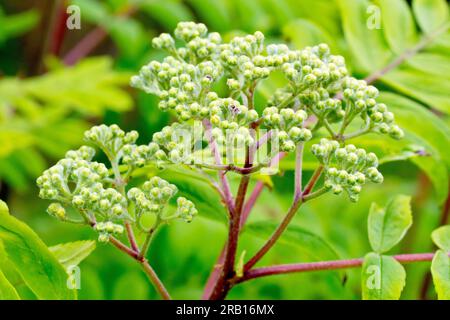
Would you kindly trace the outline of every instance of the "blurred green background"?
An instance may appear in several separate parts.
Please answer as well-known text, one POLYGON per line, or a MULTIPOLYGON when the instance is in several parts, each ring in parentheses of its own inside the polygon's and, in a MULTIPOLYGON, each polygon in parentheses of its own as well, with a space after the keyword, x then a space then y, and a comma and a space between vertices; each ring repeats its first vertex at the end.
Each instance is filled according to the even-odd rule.
MULTIPOLYGON (((151 48, 151 38, 162 32, 171 32, 179 21, 196 21, 205 23, 211 31, 221 32, 227 40, 233 35, 259 30, 265 33, 268 42, 284 41, 296 49, 324 42, 329 44, 333 54, 343 54, 353 75, 362 79, 374 74, 377 78, 375 84, 382 92, 380 100, 387 103, 397 117, 397 122, 406 131, 406 138, 399 142, 373 136, 358 139, 355 143, 378 153, 385 163, 380 167, 386 179, 382 186, 367 185, 358 204, 350 203, 346 198, 328 195, 303 207, 293 224, 323 237, 333 249, 313 252, 304 249, 292 234, 284 237, 260 264, 269 264, 360 257, 369 251, 366 227, 368 209, 373 201, 383 204, 394 194, 404 193, 413 196, 414 225, 393 253, 427 252, 433 250, 429 233, 440 225, 448 223, 450 146, 450 55, 449 8, 445 0, 313 0, 140 0, 12 1, 2 0, 0 4, 0 198, 8 203, 13 214, 28 223, 49 245, 81 239, 95 239, 96 235, 87 228, 61 224, 44 213, 48 202, 37 198, 36 177, 68 150, 82 145, 82 132, 96 123, 117 123, 125 129, 138 129, 141 143, 149 142, 152 134, 173 120, 172 115, 157 110, 157 98, 129 88, 129 77, 150 60, 162 58, 163 53, 151 48), (81 30, 66 29, 66 7, 75 3, 81 10, 81 30), (400 64, 381 76, 377 72, 400 58, 400 64)), ((218 199, 200 182, 192 178, 184 178, 169 172, 165 177, 190 195, 200 207, 201 215, 192 224, 174 223, 159 232, 150 250, 149 259, 173 296, 179 299, 197 299, 225 240, 226 224, 218 199)), ((343 272, 322 272, 267 277, 239 285, 230 292, 230 299, 360 299, 360 269, 343 272)), ((149 299, 158 297, 136 264, 111 247, 99 244, 97 249, 81 266, 82 287, 79 296, 83 299, 149 299)), ((288 158, 281 163, 285 173, 272 178, 273 188, 266 188, 250 219, 272 230, 290 204, 293 185, 293 159, 288 158)), ((402 295, 403 299, 436 298, 427 274, 427 262, 407 266, 407 285, 402 295)), ((249 228, 243 233, 239 249, 252 254, 262 243, 264 231, 249 228)), ((277 79, 269 79, 260 86, 256 97, 257 105, 276 88, 277 79)), ((311 156, 306 162, 306 170, 313 170, 315 165, 311 156)), ((231 177, 233 188, 238 183, 231 177)))

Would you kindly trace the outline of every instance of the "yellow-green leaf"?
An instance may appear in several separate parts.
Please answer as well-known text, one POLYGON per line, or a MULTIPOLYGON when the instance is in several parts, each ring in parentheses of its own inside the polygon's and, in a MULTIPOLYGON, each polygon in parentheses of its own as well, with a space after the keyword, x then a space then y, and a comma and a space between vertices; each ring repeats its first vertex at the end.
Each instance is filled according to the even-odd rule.
POLYGON ((442 250, 438 250, 435 255, 432 261, 431 267, 431 271, 436 292, 438 296, 438 299, 443 300, 450 300, 450 258, 446 252, 442 250))
POLYGON ((75 299, 74 292, 67 287, 67 280, 68 276, 63 266, 57 260, 38 236, 25 224, 14 217, 9 215, 2 214, 0 217, 0 241, 2 242, 9 261, 13 263, 16 269, 26 284, 34 293, 40 299, 75 299))
POLYGON ((96 242, 91 240, 85 241, 79 241, 60 244, 48 248, 52 252, 61 264, 65 266, 66 269, 72 267, 76 266, 87 257, 95 250, 96 246, 96 242))
POLYGON ((369 253, 364 258, 362 269, 362 281, 361 285, 362 291, 362 298, 365 300, 398 300, 405 285, 406 275, 404 268, 400 263, 390 256, 383 256, 376 253, 369 253))
POLYGON ((368 228, 369 240, 373 250, 378 253, 383 253, 388 251, 400 241, 404 236, 412 223, 412 219, 410 203, 410 196, 398 195, 391 200, 385 208, 380 207, 375 203, 373 203, 369 213, 368 222, 368 228))
POLYGON ((13 286, 8 280, 2 272, 0 269, 0 300, 20 300, 20 298, 17 292, 13 286))
POLYGON ((442 226, 432 232, 432 239, 435 244, 441 249, 445 251, 449 251, 450 253, 450 225, 445 225, 447 226, 442 226))
POLYGON ((445 0, 414 0, 412 4, 414 13, 419 24, 422 30, 426 33, 431 32, 445 23, 448 22, 449 16, 449 10, 448 5, 445 0))

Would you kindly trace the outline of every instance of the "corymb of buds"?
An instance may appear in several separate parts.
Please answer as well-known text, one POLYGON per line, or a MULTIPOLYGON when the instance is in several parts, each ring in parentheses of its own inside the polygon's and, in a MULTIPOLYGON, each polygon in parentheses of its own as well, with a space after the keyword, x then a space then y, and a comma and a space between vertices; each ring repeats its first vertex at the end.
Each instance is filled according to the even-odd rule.
POLYGON ((105 125, 98 126, 94 126, 89 130, 84 133, 86 141, 90 142, 99 147, 104 151, 109 158, 117 156, 124 146, 128 144, 134 144, 138 138, 138 134, 135 130, 126 133, 116 125, 107 126, 105 125))
POLYGON ((310 140, 312 138, 312 134, 310 130, 303 127, 304 122, 307 118, 307 113, 303 110, 299 110, 295 111, 290 108, 285 108, 280 110, 276 107, 269 107, 264 110, 263 115, 264 123, 267 127, 273 130, 279 140, 281 151, 290 152, 295 150, 298 143, 301 142, 310 140))
POLYGON ((105 221, 107 222, 101 222, 97 223, 94 227, 95 230, 99 232, 98 242, 108 242, 111 235, 124 233, 124 228, 122 225, 116 224, 110 221, 105 221))
POLYGON ((379 93, 375 87, 367 85, 367 83, 363 80, 356 80, 358 79, 348 77, 343 83, 343 93, 345 108, 349 108, 350 114, 359 114, 363 120, 367 123, 369 129, 383 134, 387 134, 395 139, 401 139, 404 135, 403 131, 394 123, 394 114, 388 111, 387 106, 383 103, 377 103, 375 99, 376 99, 379 93))
POLYGON ((180 218, 188 222, 191 222, 193 216, 197 214, 194 204, 190 201, 181 197, 177 200, 178 208, 175 215, 167 215, 162 213, 171 198, 175 196, 178 191, 175 185, 171 184, 165 180, 158 177, 152 177, 149 181, 145 182, 142 186, 133 188, 128 191, 128 198, 134 203, 136 216, 139 220, 145 213, 152 213, 154 214, 164 221, 177 218, 180 218))
POLYGON ((341 148, 338 142, 321 138, 320 144, 314 144, 311 149, 314 154, 324 166, 325 170, 325 187, 330 190, 335 194, 339 194, 346 191, 351 201, 355 202, 358 200, 363 184, 368 180, 377 183, 383 183, 383 175, 377 170, 378 162, 378 157, 373 153, 367 153, 364 149, 358 148, 351 144, 341 148))
POLYGON ((224 98, 222 99, 216 99, 209 104, 210 112, 210 121, 213 127, 212 133, 214 137, 219 144, 224 144, 236 145, 239 147, 253 145, 255 142, 250 132, 249 127, 250 124, 258 119, 258 113, 254 110, 250 110, 238 101, 231 98, 224 98))

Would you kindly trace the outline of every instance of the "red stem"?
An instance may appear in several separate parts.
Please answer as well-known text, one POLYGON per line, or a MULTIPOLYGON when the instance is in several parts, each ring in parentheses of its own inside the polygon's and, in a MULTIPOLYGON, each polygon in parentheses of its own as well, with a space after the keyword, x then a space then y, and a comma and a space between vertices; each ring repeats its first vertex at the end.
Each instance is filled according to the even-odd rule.
MULTIPOLYGON (((294 273, 325 270, 332 270, 350 268, 358 267, 362 265, 364 260, 363 258, 356 258, 358 259, 339 260, 325 261, 306 263, 288 264, 257 268, 248 271, 240 278, 235 278, 233 283, 238 283, 257 278, 266 276, 290 273, 294 273)), ((430 261, 434 258, 434 253, 421 253, 417 254, 401 254, 392 257, 401 263, 409 263, 423 261, 430 261)))

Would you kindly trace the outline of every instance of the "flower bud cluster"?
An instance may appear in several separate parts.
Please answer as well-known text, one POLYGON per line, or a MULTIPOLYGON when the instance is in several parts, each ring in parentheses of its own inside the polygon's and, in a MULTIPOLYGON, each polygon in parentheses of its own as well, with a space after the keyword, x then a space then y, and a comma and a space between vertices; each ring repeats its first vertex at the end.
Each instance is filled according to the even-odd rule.
POLYGON ((258 113, 254 110, 250 110, 245 106, 239 103, 239 101, 229 98, 221 98, 213 101, 209 104, 210 112, 210 121, 213 127, 212 134, 218 143, 225 143, 240 146, 246 146, 253 145, 255 141, 254 140, 249 129, 250 124, 258 119, 258 113))
POLYGON ((116 224, 110 221, 106 221, 108 222, 100 222, 96 224, 95 223, 94 229, 99 232, 99 234, 98 241, 104 243, 109 242, 109 239, 111 235, 117 234, 121 234, 124 232, 124 228, 121 224, 116 224))
POLYGON ((50 168, 44 171, 42 175, 36 180, 40 190, 39 196, 44 199, 61 200, 66 201, 71 198, 73 192, 77 192, 84 187, 88 187, 96 183, 99 183, 108 176, 108 170, 104 164, 96 162, 89 161, 94 154, 93 149, 88 147, 81 147, 79 150, 67 152, 66 157, 50 168), (73 191, 68 186, 74 184, 73 191))
POLYGON ((333 140, 321 139, 320 143, 313 145, 311 149, 312 152, 324 166, 325 170, 325 181, 324 186, 335 194, 339 194, 346 191, 351 201, 356 202, 359 198, 362 186, 367 180, 377 183, 383 182, 383 175, 377 170, 378 162, 378 157, 373 153, 367 153, 364 149, 358 148, 351 144, 339 148, 339 143, 333 140))
POLYGON ((86 141, 90 142, 100 147, 110 158, 118 155, 124 146, 130 144, 134 144, 138 138, 139 134, 135 130, 126 133, 116 125, 114 124, 110 126, 102 125, 92 127, 90 130, 86 131, 84 135, 86 141))
POLYGON ((343 82, 343 96, 345 104, 345 108, 350 108, 350 113, 359 114, 363 120, 368 121, 369 127, 373 130, 383 134, 387 134, 395 139, 401 139, 404 135, 403 131, 394 123, 394 114, 388 111, 387 106, 382 103, 377 103, 375 99, 376 99, 379 93, 377 89, 373 86, 368 85, 364 80, 359 80, 349 77, 343 82))
MULTIPOLYGON (((127 194, 130 201, 134 203, 136 215, 139 219, 144 213, 152 213, 163 219, 162 213, 168 202, 171 198, 175 196, 178 191, 176 186, 158 177, 153 177, 139 188, 135 187, 129 190, 127 194)), ((171 217, 172 218, 180 217, 188 223, 197 212, 192 202, 184 198, 181 197, 176 200, 178 206, 176 215, 171 217)))
POLYGON ((195 150, 193 149, 197 146, 201 146, 202 136, 202 126, 198 123, 192 125, 183 123, 181 124, 176 122, 168 126, 164 127, 161 131, 157 132, 153 135, 153 142, 159 145, 161 149, 156 156, 159 161, 175 163, 192 164, 194 160, 195 150))
POLYGON ((264 47, 264 35, 258 31, 252 35, 248 35, 241 37, 235 37, 229 43, 220 45, 220 60, 225 69, 232 77, 227 80, 227 84, 231 91, 239 91, 244 89, 250 85, 251 83, 261 79, 267 78, 275 65, 275 57, 271 57, 263 55, 264 47))
POLYGON ((154 61, 142 68, 138 76, 134 76, 131 81, 132 86, 143 89, 147 92, 156 94, 160 97, 159 108, 164 111, 171 110, 175 112, 180 120, 186 121, 192 118, 203 119, 209 115, 208 103, 218 95, 207 95, 212 85, 222 74, 222 68, 217 62, 211 61, 204 61, 196 65, 181 61, 169 56, 161 63, 154 61))
POLYGON ((295 150, 298 143, 303 141, 307 141, 312 138, 312 134, 310 130, 303 127, 304 122, 307 118, 307 113, 303 110, 299 110, 295 111, 290 108, 279 109, 275 107, 269 107, 263 110, 263 114, 264 124, 275 132, 279 140, 281 151, 290 152, 295 150))
POLYGON ((300 51, 291 51, 289 54, 289 60, 283 64, 281 68, 287 79, 289 80, 293 90, 306 90, 304 89, 314 90, 318 88, 333 89, 332 86, 339 83, 348 73, 345 65, 345 61, 343 57, 339 56, 330 55, 329 49, 326 44, 322 44, 312 47, 307 47, 300 51))
POLYGON ((341 101, 330 96, 330 94, 328 90, 324 88, 318 88, 313 91, 309 91, 299 95, 299 99, 301 103, 311 109, 314 114, 319 118, 326 119, 330 122, 335 122, 340 120, 345 116, 345 111, 343 110, 341 101))

